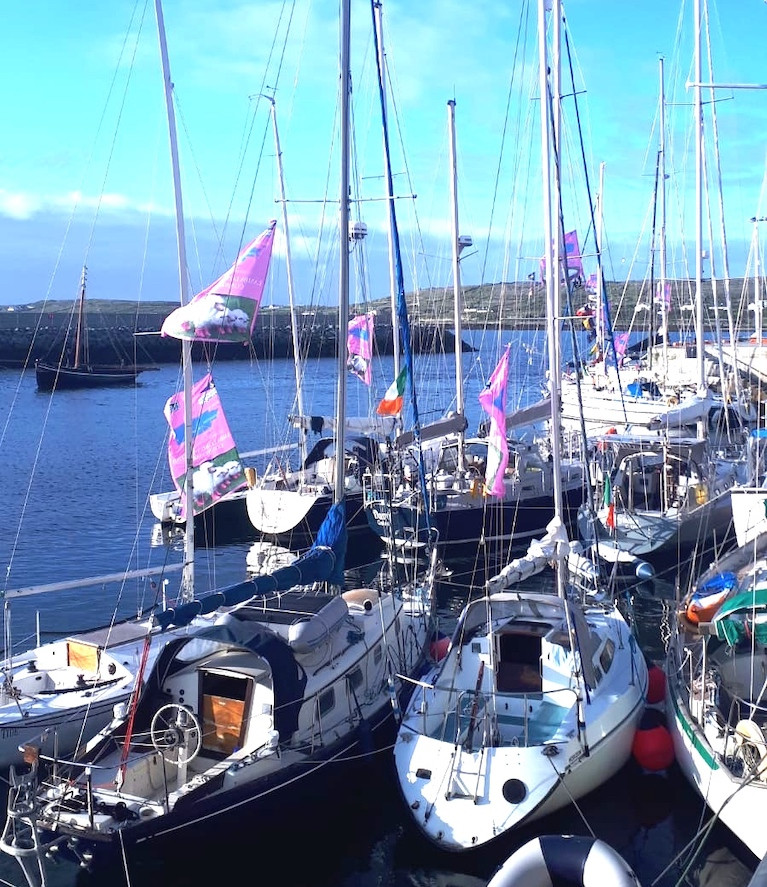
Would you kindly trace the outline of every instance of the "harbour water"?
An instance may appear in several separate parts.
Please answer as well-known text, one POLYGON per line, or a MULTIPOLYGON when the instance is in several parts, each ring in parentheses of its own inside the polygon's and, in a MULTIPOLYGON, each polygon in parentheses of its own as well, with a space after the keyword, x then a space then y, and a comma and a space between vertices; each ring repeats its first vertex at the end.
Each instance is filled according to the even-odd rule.
MULTIPOLYGON (((607 841, 634 869, 643 887, 671 887, 678 884, 737 887, 747 884, 756 862, 723 827, 715 826, 703 841, 696 835, 709 818, 704 807, 675 766, 663 774, 646 774, 632 762, 614 779, 577 805, 515 834, 493 848, 457 856, 438 851, 415 831, 398 795, 390 757, 386 749, 364 763, 352 782, 341 782, 324 798, 299 797, 287 826, 281 810, 278 835, 253 834, 245 821, 219 829, 214 822, 204 841, 186 847, 174 858, 154 859, 96 878, 62 864, 52 870, 50 884, 59 887, 81 884, 170 884, 194 887, 247 881, 311 887, 427 887, 477 887, 486 882, 508 854, 538 833, 595 835, 607 841)), ((168 488, 163 405, 179 384, 175 366, 145 374, 136 388, 38 394, 33 372, 0 371, 0 455, 3 465, 3 519, 0 523, 0 581, 3 591, 180 561, 179 542, 161 539, 147 504, 148 493, 168 488)), ((288 361, 222 363, 214 377, 240 451, 259 450, 279 442, 284 436, 293 397, 293 367, 288 361)), ((164 590, 146 585, 127 585, 120 596, 115 586, 98 586, 22 598, 5 607, 6 632, 15 646, 30 647, 38 630, 46 637, 101 625, 149 606, 164 590)), ((651 660, 661 660, 671 614, 675 577, 670 573, 652 589, 634 589, 631 598, 639 641, 651 660)), ((245 578, 246 542, 197 551, 197 589, 201 592, 245 578)), ((538 398, 544 355, 529 335, 516 334, 509 404, 522 388, 526 402, 538 398)), ((464 357, 468 378, 466 401, 471 430, 481 418, 476 396, 498 356, 493 342, 464 357)), ((307 369, 309 412, 327 415, 332 408, 335 362, 326 359, 307 369)), ((464 600, 471 565, 458 563, 440 588, 439 609, 443 630, 449 630, 464 600)), ((431 393, 453 390, 453 363, 424 358, 419 376, 425 382, 420 408, 432 419, 431 393)), ((350 412, 362 414, 383 394, 391 368, 384 362, 372 393, 350 379, 350 412)), ((24 882, 15 862, 0 855, 0 882, 18 885, 24 882)), ((176 594, 172 574, 166 596, 176 594)))

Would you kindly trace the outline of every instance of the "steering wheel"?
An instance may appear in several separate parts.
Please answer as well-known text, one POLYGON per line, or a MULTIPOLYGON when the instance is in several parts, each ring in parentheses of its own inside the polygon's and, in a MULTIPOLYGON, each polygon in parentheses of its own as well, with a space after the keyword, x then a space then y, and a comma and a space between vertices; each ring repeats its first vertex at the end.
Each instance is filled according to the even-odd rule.
POLYGON ((201 749, 202 739, 202 730, 199 721, 192 711, 180 704, 170 703, 157 710, 151 721, 150 734, 152 745, 169 763, 178 763, 178 755, 182 748, 186 750, 185 762, 188 762, 195 758, 201 749))

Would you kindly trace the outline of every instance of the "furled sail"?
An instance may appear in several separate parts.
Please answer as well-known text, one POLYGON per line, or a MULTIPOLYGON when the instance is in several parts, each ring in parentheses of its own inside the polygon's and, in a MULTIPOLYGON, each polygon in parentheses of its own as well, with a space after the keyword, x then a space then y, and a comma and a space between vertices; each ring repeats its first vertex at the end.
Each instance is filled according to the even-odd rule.
POLYGON ((269 267, 276 224, 273 220, 267 229, 263 232, 241 252, 236 262, 224 275, 192 298, 189 303, 174 310, 165 320, 161 329, 161 335, 185 340, 213 342, 246 342, 250 340, 258 311, 269 267))
MULTIPOLYGON (((225 494, 243 486, 246 481, 243 467, 211 374, 207 374, 192 387, 192 426, 193 492, 194 513, 198 514, 212 505, 225 494)), ((170 428, 168 455, 171 474, 178 490, 182 491, 186 482, 187 468, 185 461, 185 417, 183 392, 178 392, 168 399, 164 412, 170 428)), ((185 519, 185 496, 180 496, 181 520, 185 519)))

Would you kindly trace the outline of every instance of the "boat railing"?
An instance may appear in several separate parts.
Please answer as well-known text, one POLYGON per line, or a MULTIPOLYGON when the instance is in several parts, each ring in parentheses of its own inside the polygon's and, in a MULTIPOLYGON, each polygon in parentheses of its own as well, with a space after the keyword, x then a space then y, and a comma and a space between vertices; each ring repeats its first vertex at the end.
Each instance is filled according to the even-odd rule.
POLYGON ((424 697, 417 712, 420 719, 420 733, 449 742, 473 752, 475 741, 484 746, 498 746, 510 744, 520 747, 536 746, 552 739, 570 706, 562 703, 563 694, 578 698, 577 688, 560 686, 549 690, 502 694, 504 701, 513 699, 519 702, 518 714, 497 713, 497 693, 454 688, 441 688, 437 685, 434 689, 443 690, 447 703, 437 729, 433 729, 434 720, 424 697), (545 723, 537 716, 543 707, 547 712, 545 723))

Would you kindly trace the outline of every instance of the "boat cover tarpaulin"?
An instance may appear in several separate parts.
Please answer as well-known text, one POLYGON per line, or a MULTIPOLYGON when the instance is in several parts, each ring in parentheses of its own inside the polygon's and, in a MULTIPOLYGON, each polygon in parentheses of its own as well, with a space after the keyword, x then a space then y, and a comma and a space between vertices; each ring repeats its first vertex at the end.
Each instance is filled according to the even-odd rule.
POLYGON ((767 645, 767 588, 758 588, 742 592, 724 602, 712 622, 717 637, 731 645, 735 645, 740 641, 754 639, 758 645, 767 645))
POLYGON ((316 539, 311 548, 292 563, 269 574, 255 576, 251 579, 217 591, 193 601, 160 612, 156 617, 157 623, 163 630, 173 625, 178 626, 189 624, 196 616, 211 613, 220 608, 234 606, 256 597, 287 590, 300 585, 309 585, 315 582, 327 582, 334 585, 342 585, 347 540, 346 535, 345 504, 341 502, 332 506, 318 531, 316 539))

